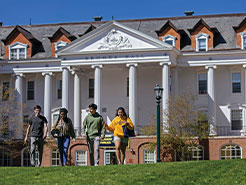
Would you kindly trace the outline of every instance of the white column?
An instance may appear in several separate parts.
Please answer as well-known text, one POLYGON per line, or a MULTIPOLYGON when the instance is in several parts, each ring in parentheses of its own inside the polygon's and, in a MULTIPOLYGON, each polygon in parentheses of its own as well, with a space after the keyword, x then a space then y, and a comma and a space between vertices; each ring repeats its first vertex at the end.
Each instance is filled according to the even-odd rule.
POLYGON ((161 66, 162 64, 162 83, 163 91, 162 108, 163 122, 164 126, 164 130, 165 132, 165 127, 169 126, 167 124, 167 122, 168 118, 166 112, 167 114, 168 108, 168 104, 170 93, 170 63, 160 63, 161 66))
POLYGON ((48 136, 50 136, 51 124, 51 92, 52 74, 53 76, 52 72, 46 72, 41 74, 45 77, 44 94, 44 115, 46 118, 48 122, 48 136))
POLYGON ((66 108, 67 109, 68 109, 69 93, 69 71, 67 67, 65 67, 63 68, 62 77, 62 107, 66 108))
POLYGON ((172 70, 171 83, 172 95, 177 96, 179 91, 178 86, 179 81, 178 80, 178 69, 179 71, 178 67, 176 67, 172 70))
POLYGON ((139 65, 136 63, 132 63, 130 64, 126 64, 127 67, 129 67, 129 116, 132 121, 134 125, 137 125, 137 110, 136 112, 137 104, 137 91, 136 93, 137 87, 137 82, 136 75, 137 77, 136 71, 136 67, 139 65))
POLYGON ((15 74, 16 78, 15 83, 16 99, 17 105, 16 103, 16 108, 18 111, 16 119, 17 126, 15 130, 15 134, 17 138, 21 138, 23 137, 22 133, 23 123, 23 79, 24 75, 22 73, 20 74, 15 74))
POLYGON ((92 68, 95 69, 94 86, 94 102, 97 106, 97 111, 100 115, 101 111, 101 102, 102 86, 102 74, 101 70, 103 66, 104 65, 92 65, 92 68))
POLYGON ((74 74, 74 128, 76 136, 80 136, 81 131, 80 133, 81 127, 80 129, 81 121, 81 92, 80 88, 81 90, 80 83, 81 83, 80 78, 80 72, 76 70, 75 70, 71 73, 74 74))
POLYGON ((207 66, 204 68, 208 69, 208 79, 207 83, 208 93, 208 112, 210 127, 210 135, 216 135, 216 129, 215 131, 216 121, 216 108, 215 91, 215 74, 214 70, 216 69, 216 66, 212 65, 214 66, 207 66))

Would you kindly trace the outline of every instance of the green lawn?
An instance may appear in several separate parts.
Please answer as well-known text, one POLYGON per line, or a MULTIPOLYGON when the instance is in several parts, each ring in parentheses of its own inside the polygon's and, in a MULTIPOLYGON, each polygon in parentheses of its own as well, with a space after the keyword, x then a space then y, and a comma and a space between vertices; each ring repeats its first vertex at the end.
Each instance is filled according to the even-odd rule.
POLYGON ((147 184, 145 185, 154 184, 207 184, 212 185, 219 184, 217 185, 232 184, 246 184, 246 159, 240 160, 230 160, 190 162, 177 162, 153 164, 137 165, 126 165, 118 166, 114 165, 110 166, 88 167, 77 167, 73 166, 69 167, 45 167, 41 168, 27 167, 0 167, 0 184, 13 184, 17 185, 22 184, 34 184, 32 185, 41 184, 56 184, 60 185, 65 184, 106 184, 111 185, 118 184, 147 184))

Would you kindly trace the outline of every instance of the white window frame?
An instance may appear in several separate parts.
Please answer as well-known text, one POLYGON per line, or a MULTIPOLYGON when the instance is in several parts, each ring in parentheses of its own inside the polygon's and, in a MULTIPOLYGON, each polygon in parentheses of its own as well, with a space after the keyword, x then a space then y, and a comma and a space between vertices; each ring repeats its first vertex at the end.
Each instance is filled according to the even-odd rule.
POLYGON ((243 108, 239 107, 240 108, 234 108, 230 109, 230 128, 231 132, 241 132, 239 131, 243 130, 244 123, 245 119, 244 121, 245 112, 243 108), (232 130, 232 111, 236 111, 234 110, 241 110, 242 112, 242 129, 238 130, 232 130))
POLYGON ((68 43, 69 42, 59 41, 54 43, 55 47, 55 51, 59 50, 56 48, 61 47, 65 47, 68 43))
POLYGON ((189 151, 190 151, 192 156, 190 157, 192 157, 192 161, 197 161, 204 160, 204 147, 200 145, 197 146, 189 147, 189 151), (198 151, 202 151, 202 156, 194 155, 195 152, 200 152, 198 151))
POLYGON ((156 163, 156 151, 155 150, 151 152, 150 150, 146 149, 144 149, 143 152, 143 163, 145 164, 156 163), (154 160, 150 160, 150 159, 145 160, 145 154, 148 154, 146 155, 151 154, 153 153, 154 157, 154 160))
POLYGON ((167 41, 172 41, 172 45, 171 46, 175 47, 175 45, 176 37, 171 35, 167 35, 167 36, 162 37, 162 41, 166 43, 167 44, 169 44, 165 42, 167 41))
POLYGON ((60 155, 59 157, 60 153, 59 155, 59 149, 52 149, 51 152, 51 159, 50 157, 51 161, 51 166, 58 166, 60 165, 60 155), (53 158, 52 154, 55 153, 56 154, 56 158, 53 158), (53 160, 57 161, 56 162, 56 164, 54 165, 52 163, 53 160))
POLYGON ((207 92, 204 94, 200 94, 199 91, 199 75, 204 74, 206 74, 207 76, 207 84, 208 82, 208 76, 207 72, 205 71, 200 71, 202 72, 198 72, 197 75, 197 85, 198 95, 201 96, 207 96, 208 94, 208 85, 207 88, 207 92))
POLYGON ((75 153, 75 166, 87 166, 88 165, 87 158, 87 151, 85 150, 76 150, 75 153), (78 151, 79 152, 84 152, 84 155, 85 159, 79 160, 77 160, 78 151), (78 165, 78 163, 85 163, 85 165, 78 165))
POLYGON ((19 56, 20 49, 25 49, 25 55, 24 59, 28 58, 27 57, 27 49, 28 45, 27 44, 19 43, 21 42, 17 42, 8 46, 9 50, 9 60, 13 60, 11 58, 11 50, 13 49, 17 49, 17 58, 15 59, 19 60, 20 59, 19 56))
POLYGON ((240 33, 241 37, 241 49, 246 49, 246 44, 245 46, 243 41, 246 40, 246 32, 242 32, 240 33))
POLYGON ((241 95, 242 93, 242 72, 240 70, 234 71, 235 70, 231 71, 231 79, 230 77, 231 83, 231 94, 234 95, 241 95), (240 73, 240 82, 241 92, 233 92, 233 84, 232 86, 233 82, 232 79, 233 73, 240 73))
POLYGON ((204 33, 199 33, 201 34, 196 35, 196 51, 200 51, 199 44, 199 40, 201 39, 205 39, 205 42, 206 46, 205 51, 208 51, 208 39, 209 35, 204 33))
POLYGON ((59 116, 59 111, 61 107, 57 107, 59 108, 56 108, 52 110, 51 119, 52 127, 56 119, 52 119, 55 117, 53 116, 58 116, 57 119, 59 116))
POLYGON ((32 102, 35 101, 35 97, 37 96, 35 96, 36 88, 36 84, 35 80, 34 80, 30 78, 26 80, 26 99, 28 102, 32 102), (30 100, 28 98, 28 82, 30 82, 33 81, 34 83, 34 90, 33 88, 34 92, 34 98, 30 100))
MULTIPOLYGON (((225 144, 227 145, 223 145, 220 149, 220 160, 233 159, 232 156, 233 155, 227 156, 225 156, 225 159, 221 159, 222 157, 222 148, 228 146, 229 146, 229 149, 227 150, 226 151, 230 150, 229 151, 231 152, 229 153, 232 153, 231 150, 232 152, 231 148, 234 147, 239 147, 240 149, 240 153, 241 153, 240 157, 241 160, 242 158, 242 147, 240 145, 234 144, 225 144)), ((239 159, 239 158, 233 158, 235 159, 239 159)), ((225 152, 226 155, 227 152, 225 152)))

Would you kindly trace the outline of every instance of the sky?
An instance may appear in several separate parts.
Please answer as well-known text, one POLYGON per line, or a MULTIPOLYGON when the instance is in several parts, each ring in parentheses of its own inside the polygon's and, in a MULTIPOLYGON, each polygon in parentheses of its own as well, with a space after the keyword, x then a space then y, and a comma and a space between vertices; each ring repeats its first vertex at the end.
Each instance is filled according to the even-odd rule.
POLYGON ((185 16, 184 11, 194 11, 194 15, 220 14, 235 13, 246 13, 246 0, 208 0, 204 1, 194 0, 0 0, 0 22, 2 22, 4 26, 13 25, 27 25, 31 23, 32 25, 41 24, 47 24, 71 22, 82 22, 93 21, 93 16, 102 16, 104 21, 112 20, 112 17, 114 20, 135 19, 165 17, 172 17, 185 16))

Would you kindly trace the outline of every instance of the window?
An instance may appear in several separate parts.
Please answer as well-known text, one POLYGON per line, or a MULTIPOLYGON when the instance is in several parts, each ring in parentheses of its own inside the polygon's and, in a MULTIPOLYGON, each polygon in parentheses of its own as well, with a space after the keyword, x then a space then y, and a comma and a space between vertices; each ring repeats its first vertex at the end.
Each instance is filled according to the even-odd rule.
POLYGON ((76 151, 76 153, 75 160, 76 158, 75 165, 78 166, 87 166, 87 151, 76 151))
POLYGON ((198 82, 199 90, 199 94, 207 94, 207 74, 205 73, 201 73, 203 74, 199 74, 198 77, 198 82))
POLYGON ((129 77, 127 77, 127 97, 129 97, 129 77))
POLYGON ((2 97, 2 101, 8 101, 9 99, 9 82, 3 82, 2 97))
POLYGON ((240 72, 238 73, 232 73, 232 93, 241 93, 241 73, 240 72))
POLYGON ((94 79, 89 79, 89 98, 94 98, 94 79))
POLYGON ((171 46, 175 46, 175 43, 176 37, 169 35, 164 37, 163 38, 163 42, 164 42, 170 45, 171 46))
POLYGON ((209 35, 202 33, 198 35, 196 35, 196 51, 207 51, 208 49, 208 39, 209 35))
POLYGON ((241 147, 237 145, 225 145, 227 146, 223 146, 221 149, 221 158, 222 160, 231 159, 241 159, 241 147))
POLYGON ((50 165, 55 166, 59 166, 59 150, 57 149, 53 150, 52 151, 52 157, 51 162, 52 164, 50 165))
POLYGON ((12 163, 13 161, 11 157, 9 152, 7 150, 1 149, 0 150, 0 166, 12 166, 12 163))
POLYGON ((30 153, 28 148, 24 148, 26 149, 23 149, 22 154, 22 166, 30 166, 31 165, 30 160, 30 153))
POLYGON ((203 157, 203 147, 201 146, 192 146, 194 147, 189 147, 188 150, 188 156, 187 160, 195 160, 197 161, 205 159, 203 157))
POLYGON ((34 100, 34 81, 28 81, 27 84, 27 100, 34 100))
POLYGON ((55 44, 55 50, 59 50, 60 49, 68 44, 67 42, 59 41, 53 44, 55 44))
POLYGON ((144 163, 155 163, 156 161, 156 152, 155 151, 145 150, 144 151, 144 163))
POLYGON ((54 114, 53 112, 52 119, 53 123, 52 126, 57 118, 58 120, 59 114, 59 112, 55 112, 54 114))
POLYGON ((9 46, 9 57, 10 61, 12 59, 25 59, 26 57, 26 53, 28 45, 17 42, 18 43, 15 43, 9 46))
POLYGON ((241 130, 242 128, 242 110, 231 110, 231 130, 241 130))
POLYGON ((57 83, 57 97, 58 99, 62 99, 62 80, 58 80, 57 83))
POLYGON ((242 32, 241 35, 241 49, 246 49, 246 32, 242 32))

